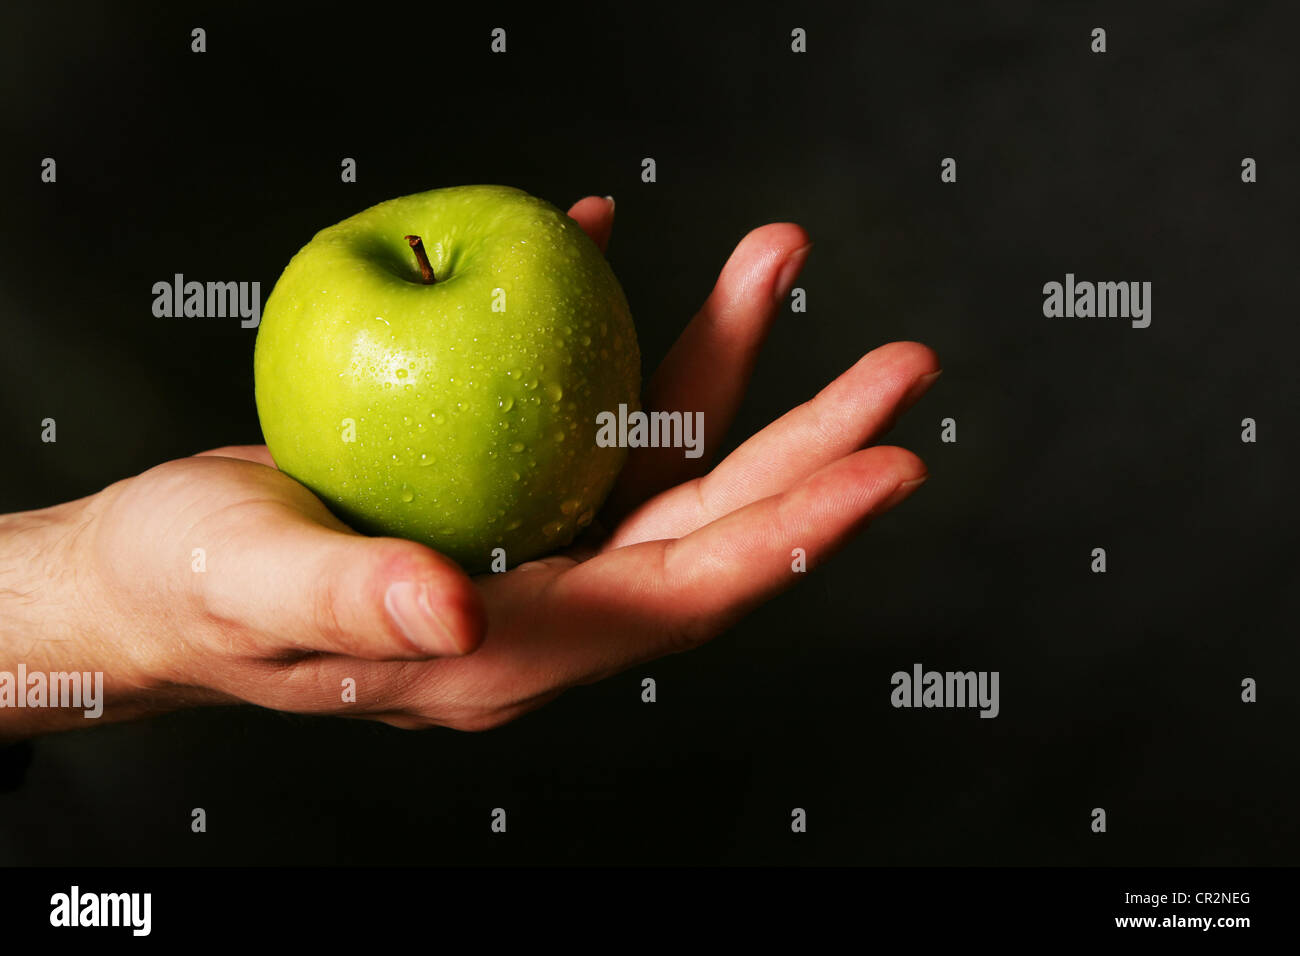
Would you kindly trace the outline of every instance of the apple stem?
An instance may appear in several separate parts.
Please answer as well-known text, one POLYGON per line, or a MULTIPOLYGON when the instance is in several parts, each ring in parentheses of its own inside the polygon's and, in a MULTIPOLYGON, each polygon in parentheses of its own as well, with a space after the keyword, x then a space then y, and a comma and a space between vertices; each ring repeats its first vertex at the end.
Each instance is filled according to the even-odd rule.
POLYGON ((405 236, 417 259, 423 282, 427 284, 432 284, 436 281, 432 267, 423 245, 421 237, 414 235, 405 236))

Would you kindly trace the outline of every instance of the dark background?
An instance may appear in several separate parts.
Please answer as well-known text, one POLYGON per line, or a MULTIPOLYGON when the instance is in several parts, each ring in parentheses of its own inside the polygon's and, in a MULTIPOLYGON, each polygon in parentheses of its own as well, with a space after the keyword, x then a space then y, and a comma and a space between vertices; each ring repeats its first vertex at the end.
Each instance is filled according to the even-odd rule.
POLYGON ((0 13, 3 134, 0 254, 0 510, 41 508, 201 448, 260 440, 252 389, 253 332, 228 319, 154 319, 151 285, 182 271, 189 279, 261 280, 264 300, 288 258, 318 230, 380 200, 437 186, 482 182, 514 184, 564 207, 585 194, 614 194, 618 219, 609 255, 634 307, 647 371, 662 357, 744 232, 766 221, 798 220, 817 241, 803 279, 810 311, 779 318, 732 436, 732 444, 811 394, 877 344, 911 338, 936 347, 946 375, 888 439, 924 456, 931 482, 825 568, 709 646, 573 692, 512 726, 477 736, 223 708, 42 738, 23 786, 0 796, 0 863, 596 862, 1261 864, 1298 862, 1296 465, 1297 35, 1285 4, 1187 3, 1139 12, 1129 4, 796 5, 731 12, 657 3, 513 12, 488 4, 319 7, 44 4, 0 13), (890 708, 890 674, 912 666, 1001 671, 1001 715, 890 708), (1152 324, 1042 317, 1043 282, 1079 279, 1152 281, 1152 324), (489 811, 508 808, 509 834, 490 834, 489 811), (490 55, 489 31, 506 27, 510 52, 490 55), (809 53, 789 52, 793 26, 808 29, 809 53), (958 184, 939 182, 942 157, 958 159, 958 184), (809 833, 789 832, 793 806, 808 809, 809 833), (642 677, 658 679, 659 703, 640 703, 642 677), (58 184, 39 182, 42 157, 57 158, 58 184), (341 158, 357 158, 359 182, 339 182, 341 158), (58 444, 40 443, 40 420, 58 419, 58 444), (959 443, 940 443, 940 419, 957 419, 959 443), (207 29, 208 53, 189 53, 192 27, 207 29), (1108 53, 1089 52, 1092 27, 1107 28, 1108 53), (1090 573, 1090 551, 1107 548, 1109 573, 1090 573), (1245 676, 1259 680, 1259 703, 1239 701, 1245 676), (1109 832, 1090 832, 1090 810, 1107 808, 1109 832), (1240 182, 1244 156, 1259 161, 1259 183, 1240 182), (1239 441, 1245 416, 1259 421, 1258 444, 1239 441), (195 806, 208 810, 208 834, 189 832, 195 806), (639 181, 644 156, 658 160, 658 183, 639 181))

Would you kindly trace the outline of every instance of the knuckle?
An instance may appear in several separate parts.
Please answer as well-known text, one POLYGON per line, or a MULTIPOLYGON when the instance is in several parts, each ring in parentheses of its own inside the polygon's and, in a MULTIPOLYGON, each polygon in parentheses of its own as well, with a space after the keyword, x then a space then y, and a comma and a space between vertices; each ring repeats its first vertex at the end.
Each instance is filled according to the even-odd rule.
POLYGON ((337 586, 332 582, 327 582, 318 590, 312 602, 311 617, 311 627, 326 645, 344 654, 351 654, 359 648, 357 639, 344 624, 339 613, 339 604, 340 598, 337 586))

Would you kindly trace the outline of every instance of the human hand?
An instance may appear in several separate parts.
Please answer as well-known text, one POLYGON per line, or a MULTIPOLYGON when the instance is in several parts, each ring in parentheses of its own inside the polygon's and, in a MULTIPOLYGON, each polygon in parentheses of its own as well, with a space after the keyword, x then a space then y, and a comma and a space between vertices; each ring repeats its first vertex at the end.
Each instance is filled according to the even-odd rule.
MULTIPOLYGON (((704 455, 690 460, 678 449, 634 448, 601 517, 575 545, 561 553, 471 580, 452 561, 413 541, 361 536, 342 524, 304 487, 278 471, 264 446, 229 447, 166 463, 78 502, 0 519, 0 546, 7 555, 34 553, 27 570, 48 581, 16 590, 29 595, 10 625, 0 625, 0 651, 10 658, 26 641, 28 669, 105 670, 110 720, 181 706, 244 701, 285 711, 369 717, 407 728, 440 725, 473 731, 498 726, 576 686, 600 679, 639 662, 697 646, 797 580, 791 552, 803 548, 810 569, 910 493, 926 478, 920 459, 899 447, 869 446, 939 375, 933 352, 916 343, 893 343, 870 352, 816 396, 751 437, 712 470, 707 470, 742 399, 759 347, 808 254, 808 236, 793 224, 773 224, 751 231, 732 254, 707 302, 681 336, 648 386, 644 408, 704 412, 704 455)), ((603 249, 613 224, 613 203, 590 196, 569 212, 603 249)), ((35 732, 74 722, 57 712, 0 711, 0 732, 35 732)), ((15 590, 15 572, 0 562, 0 595, 15 590)))

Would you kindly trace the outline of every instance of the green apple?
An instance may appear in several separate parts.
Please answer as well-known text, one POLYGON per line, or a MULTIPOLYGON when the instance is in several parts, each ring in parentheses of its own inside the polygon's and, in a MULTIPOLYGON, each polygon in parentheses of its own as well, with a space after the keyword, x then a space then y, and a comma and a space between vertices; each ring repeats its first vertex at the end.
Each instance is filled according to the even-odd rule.
POLYGON ((596 445, 597 413, 639 408, 640 358, 635 330, 625 295, 601 251, 572 219, 543 200, 504 186, 468 186, 434 190, 381 203, 318 233, 289 263, 264 307, 254 357, 256 403, 265 439, 277 466, 316 493, 339 517, 360 531, 416 539, 453 558, 472 573, 488 569, 499 547, 511 566, 566 545, 591 522, 621 470, 627 449, 596 445))

